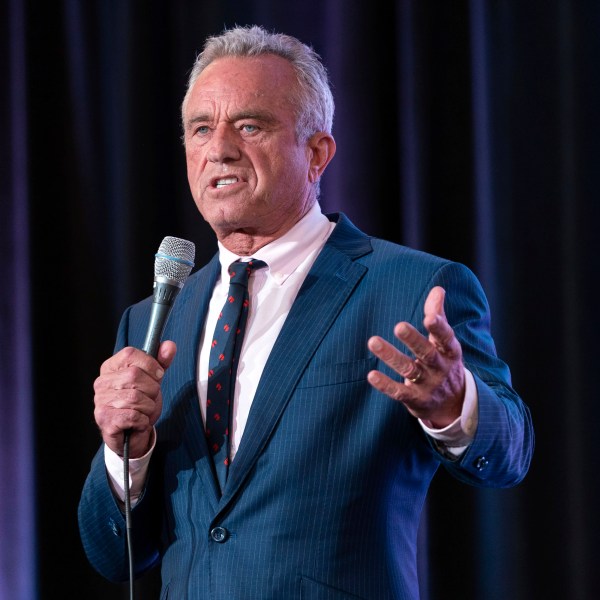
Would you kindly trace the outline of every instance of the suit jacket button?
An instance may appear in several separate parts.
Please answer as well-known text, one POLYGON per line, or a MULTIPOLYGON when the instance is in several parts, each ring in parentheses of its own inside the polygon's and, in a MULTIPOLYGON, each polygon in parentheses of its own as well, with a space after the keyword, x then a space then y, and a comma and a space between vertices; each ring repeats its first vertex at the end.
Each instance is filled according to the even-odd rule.
POLYGON ((210 535, 213 540, 218 543, 222 543, 226 541, 229 537, 229 533, 227 529, 219 526, 214 528, 210 531, 210 535))
POLYGON ((487 458, 484 456, 479 456, 474 462, 474 467, 479 471, 481 471, 486 468, 489 462, 487 458))

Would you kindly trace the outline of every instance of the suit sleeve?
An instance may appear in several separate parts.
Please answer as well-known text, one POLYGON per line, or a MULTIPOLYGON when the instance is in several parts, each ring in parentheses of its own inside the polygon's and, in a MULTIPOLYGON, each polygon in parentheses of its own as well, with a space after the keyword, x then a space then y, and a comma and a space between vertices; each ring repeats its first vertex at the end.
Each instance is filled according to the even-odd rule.
MULTIPOLYGON (((103 446, 101 446, 92 460, 91 468, 84 484, 78 508, 78 519, 81 541, 89 563, 102 575, 112 582, 126 582, 129 578, 129 568, 126 523, 124 514, 110 487, 109 478, 105 468, 103 446)), ((134 570, 137 577, 158 563, 159 557, 159 532, 160 516, 152 500, 142 497, 132 510, 132 552, 135 562, 134 570)), ((129 308, 122 317, 117 336, 115 352, 129 344, 127 334, 131 310, 129 308)))
POLYGON ((478 396, 478 425, 474 440, 458 461, 439 456, 445 467, 453 476, 464 482, 481 487, 510 487, 520 483, 528 471, 534 447, 534 435, 529 409, 512 386, 511 375, 507 364, 498 357, 491 333, 491 321, 488 303, 479 281, 466 266, 455 263, 448 263, 437 271, 429 288, 439 284, 446 289, 445 309, 449 322, 461 344, 465 366, 474 374, 478 396))

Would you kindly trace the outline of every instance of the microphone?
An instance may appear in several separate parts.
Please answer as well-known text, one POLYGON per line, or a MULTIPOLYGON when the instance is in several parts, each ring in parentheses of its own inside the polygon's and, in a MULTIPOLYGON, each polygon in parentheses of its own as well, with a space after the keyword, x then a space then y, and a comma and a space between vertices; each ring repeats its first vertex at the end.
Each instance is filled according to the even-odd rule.
POLYGON ((163 240, 155 256, 154 281, 152 310, 145 340, 142 350, 156 359, 163 331, 167 321, 175 299, 181 290, 194 265, 195 247, 192 242, 167 235, 163 240))
MULTIPOLYGON (((146 336, 142 350, 156 359, 162 335, 165 326, 175 299, 181 290, 194 265, 195 247, 192 242, 167 235, 163 240, 155 256, 155 271, 152 308, 146 336)), ((129 486, 129 445, 131 430, 124 430, 123 459, 123 473, 125 514, 127 545, 129 569, 129 599, 134 600, 134 569, 132 531, 131 502, 129 486)))

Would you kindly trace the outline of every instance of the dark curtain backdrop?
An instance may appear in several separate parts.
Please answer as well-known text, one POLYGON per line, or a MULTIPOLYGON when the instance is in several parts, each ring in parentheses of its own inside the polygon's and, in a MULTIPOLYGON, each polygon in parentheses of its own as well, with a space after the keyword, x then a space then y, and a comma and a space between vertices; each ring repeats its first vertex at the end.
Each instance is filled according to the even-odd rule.
MULTIPOLYGON (((414 0, 207 0, 203 1, 69 0, 3 0, 0 10, 0 151, 2 275, 0 322, 0 600, 127 598, 127 588, 106 583, 88 567, 77 533, 76 508, 88 465, 100 441, 93 419, 93 381, 103 360, 111 353, 118 319, 126 306, 152 293, 153 256, 165 234, 195 241, 199 266, 217 249, 213 234, 197 213, 188 190, 179 127, 179 107, 189 69, 206 35, 231 25, 257 23, 296 35, 316 48, 330 69, 337 106, 334 131, 339 151, 323 179, 322 208, 346 212, 364 231, 466 263, 478 274, 490 298, 497 349, 511 364, 514 384, 532 409, 538 442, 530 475, 512 490, 479 490, 460 484, 440 471, 434 481, 420 533, 420 565, 424 600, 589 600, 600 597, 598 450, 600 396, 596 382, 600 328, 596 283, 599 274, 600 174, 600 2, 497 0, 448 1, 414 0)), ((156 574, 137 585, 140 598, 156 598, 156 574)))

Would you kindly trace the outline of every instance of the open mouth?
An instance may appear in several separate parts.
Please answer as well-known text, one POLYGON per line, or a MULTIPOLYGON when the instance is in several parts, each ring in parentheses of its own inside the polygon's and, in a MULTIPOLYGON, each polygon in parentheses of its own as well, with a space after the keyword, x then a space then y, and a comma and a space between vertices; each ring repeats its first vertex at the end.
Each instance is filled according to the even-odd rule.
POLYGON ((217 179, 214 186, 218 189, 223 188, 227 186, 238 182, 238 178, 236 177, 230 177, 226 178, 217 179))

